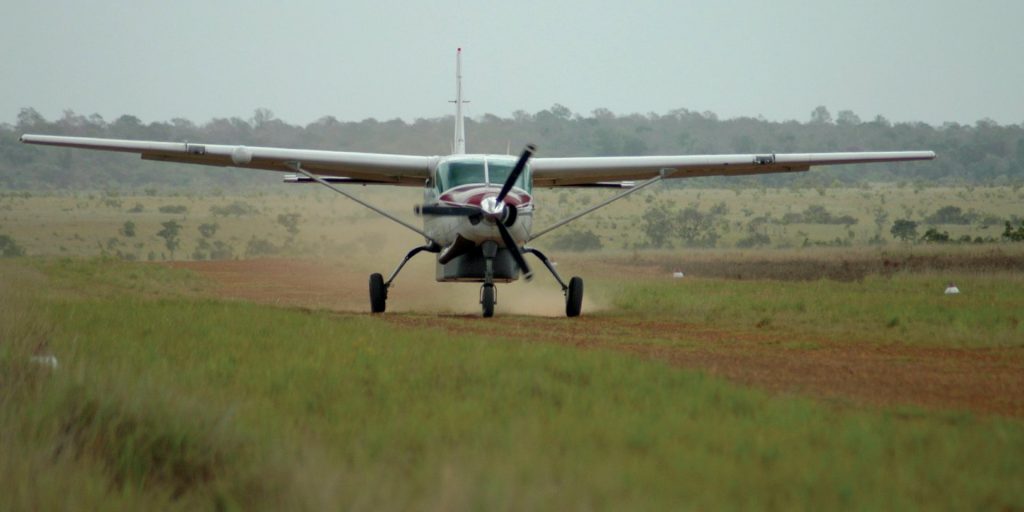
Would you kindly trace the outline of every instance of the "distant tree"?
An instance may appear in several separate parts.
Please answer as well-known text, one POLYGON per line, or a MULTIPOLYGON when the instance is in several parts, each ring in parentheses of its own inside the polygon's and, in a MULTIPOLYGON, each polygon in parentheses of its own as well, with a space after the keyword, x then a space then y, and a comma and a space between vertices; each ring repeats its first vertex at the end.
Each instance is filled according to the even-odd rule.
POLYGON ((600 250, 603 246, 600 237, 590 230, 574 230, 565 232, 554 240, 552 247, 556 249, 575 251, 600 250))
POLYGON ((234 258, 234 252, 233 247, 222 241, 218 240, 213 242, 212 246, 209 253, 209 259, 214 260, 222 260, 234 258))
POLYGON ((1016 242, 1024 241, 1024 221, 1021 221, 1020 226, 1014 230, 1010 221, 1005 221, 1005 230, 1001 236, 1009 241, 1016 242))
POLYGON ((264 108, 257 108, 254 112, 251 122, 252 126, 259 128, 272 121, 275 120, 275 115, 271 110, 264 108))
POLYGON ((836 124, 841 125, 858 125, 862 122, 860 118, 851 110, 841 110, 837 113, 836 124))
POLYGON ((831 114, 828 109, 824 106, 818 106, 812 111, 811 116, 811 123, 819 125, 832 124, 833 120, 831 114))
POLYGON ((925 218, 925 222, 933 224, 952 224, 963 225, 970 224, 971 220, 969 216, 963 213, 962 209, 956 206, 949 205, 940 208, 933 214, 925 218))
POLYGON ((210 238, 215 234, 219 227, 218 223, 203 223, 198 226, 198 230, 203 238, 210 238))
POLYGON ((641 219, 643 223, 641 228, 646 236, 649 245, 656 248, 667 247, 671 247, 670 237, 672 234, 672 213, 664 202, 648 207, 642 215, 641 219))
POLYGON ((158 210, 159 212, 164 213, 179 214, 186 213, 188 209, 185 205, 165 205, 159 207, 158 210))
POLYGON ((714 226, 714 216, 701 213, 694 207, 687 207, 677 213, 672 220, 674 233, 684 241, 685 245, 691 247, 714 247, 719 237, 718 233, 714 226))
POLYGON ((130 238, 135 236, 136 232, 136 226, 134 222, 129 220, 125 222, 119 232, 124 236, 130 238))
POLYGON ((46 120, 39 112, 32 108, 21 108, 17 116, 17 129, 22 132, 32 130, 32 129, 46 124, 46 120))
POLYGON ((276 253, 278 249, 273 243, 265 239, 257 238, 254 236, 247 242, 246 255, 250 257, 255 256, 271 255, 276 253))
POLYGON ((571 118, 572 114, 571 110, 563 105, 556 103, 549 109, 552 114, 556 117, 563 120, 567 120, 571 118))
POLYGON ((928 229, 922 237, 922 241, 929 243, 944 243, 950 241, 950 236, 948 232, 940 232, 935 228, 933 227, 928 229))
POLYGON ((917 230, 918 223, 908 219, 900 219, 895 221, 890 230, 891 234, 896 238, 905 242, 913 240, 916 240, 918 235, 917 230))
POLYGON ((876 239, 880 240, 880 236, 889 217, 888 212, 884 208, 880 207, 876 207, 873 211, 874 217, 874 221, 876 225, 876 239))
POLYGON ((25 254, 23 249, 16 243, 14 239, 9 236, 4 234, 0 234, 0 257, 19 257, 25 254))
POLYGON ((247 203, 239 201, 235 201, 226 206, 210 206, 210 212, 216 216, 228 216, 233 215, 239 217, 246 215, 251 215, 257 213, 258 209, 247 203))
POLYGON ((772 242, 768 234, 762 233, 749 233, 746 237, 736 242, 736 248, 751 248, 761 246, 768 245, 772 242))
POLYGON ((291 237, 294 237, 299 231, 298 224, 301 218, 301 214, 297 213, 287 213, 277 215, 277 222, 284 227, 291 237))
POLYGON ((163 228, 157 234, 157 236, 164 239, 167 248, 171 255, 172 260, 174 257, 174 252, 178 247, 180 243, 179 234, 182 226, 173 220, 161 223, 163 228))

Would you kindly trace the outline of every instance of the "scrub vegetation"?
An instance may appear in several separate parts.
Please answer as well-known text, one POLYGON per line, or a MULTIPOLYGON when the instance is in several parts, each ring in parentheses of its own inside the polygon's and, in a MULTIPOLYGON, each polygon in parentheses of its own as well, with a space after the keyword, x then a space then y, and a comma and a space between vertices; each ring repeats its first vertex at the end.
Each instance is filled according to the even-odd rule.
MULTIPOLYGON (((1024 190, 1009 186, 916 188, 889 184, 872 184, 863 186, 816 190, 803 188, 705 189, 654 187, 606 207, 538 240, 535 245, 553 251, 624 251, 660 249, 774 249, 829 247, 845 248, 871 246, 886 251, 911 246, 971 246, 979 249, 1019 244, 1024 238, 1024 190)), ((110 190, 69 192, 0 192, 0 256, 103 256, 142 261, 226 259, 266 256, 334 256, 355 253, 377 253, 382 243, 405 241, 394 250, 405 251, 416 243, 415 238, 355 204, 313 185, 279 185, 245 194, 214 189, 201 192, 159 192, 110 190)), ((609 191, 538 189, 535 227, 540 228, 579 211, 613 193, 609 191)), ((353 192, 413 223, 419 223, 410 208, 423 200, 419 189, 361 187, 353 192)))
MULTIPOLYGON (((907 407, 847 406, 742 387, 716 377, 613 351, 588 350, 473 331, 480 320, 456 319, 456 330, 375 316, 272 306, 210 298, 209 283, 192 273, 156 265, 104 259, 42 260, 0 260, 0 401, 0 508, 9 509, 457 509, 880 509, 1015 509, 1024 506, 1024 427, 1019 418, 907 407), (56 355, 57 367, 32 356, 56 355)), ((653 310, 652 292, 689 304, 678 294, 644 279, 607 290, 621 305, 595 318, 643 311, 645 322, 669 321, 676 312, 653 310)), ((807 297, 799 286, 756 292, 757 281, 723 281, 698 285, 699 292, 758 297, 772 293, 783 310, 807 297)), ((818 294, 842 297, 891 292, 885 282, 867 278, 859 287, 818 294)), ((978 281, 996 297, 1020 284, 978 281)), ((995 300, 998 316, 1011 306, 995 300)), ((865 326, 870 336, 886 327, 865 326)), ((834 320, 852 326, 856 318, 834 320)))

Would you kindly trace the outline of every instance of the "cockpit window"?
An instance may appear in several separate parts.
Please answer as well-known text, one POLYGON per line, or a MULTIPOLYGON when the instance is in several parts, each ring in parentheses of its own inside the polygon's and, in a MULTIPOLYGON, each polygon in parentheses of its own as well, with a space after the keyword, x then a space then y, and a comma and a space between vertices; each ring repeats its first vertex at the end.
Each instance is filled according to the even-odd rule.
MULTIPOLYGON (((488 159, 488 180, 490 184, 500 187, 504 184, 515 165, 516 159, 488 159)), ((514 185, 521 189, 529 191, 529 167, 527 166, 517 179, 514 185)))
MULTIPOLYGON (((517 161, 513 158, 503 157, 487 158, 470 158, 446 161, 439 164, 436 173, 436 187, 440 193, 459 186, 471 184, 488 184, 499 187, 503 185, 517 161)), ((528 166, 516 181, 516 187, 530 192, 532 183, 528 166)))
POLYGON ((484 159, 474 159, 472 160, 457 160, 445 162, 438 166, 437 175, 437 184, 439 191, 443 191, 466 184, 480 184, 485 183, 484 159))

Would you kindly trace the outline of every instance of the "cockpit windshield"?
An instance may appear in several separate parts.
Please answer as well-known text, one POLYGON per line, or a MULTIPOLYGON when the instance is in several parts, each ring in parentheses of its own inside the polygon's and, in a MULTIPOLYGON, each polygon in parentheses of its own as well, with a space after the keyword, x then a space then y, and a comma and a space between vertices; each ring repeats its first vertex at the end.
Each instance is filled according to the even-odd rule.
MULTIPOLYGON (((488 184, 492 186, 501 187, 507 179, 515 165, 516 161, 515 157, 468 157, 445 161, 438 165, 436 176, 436 186, 440 193, 459 186, 471 184, 488 184)), ((515 187, 531 192, 532 182, 529 164, 515 181, 515 187)))

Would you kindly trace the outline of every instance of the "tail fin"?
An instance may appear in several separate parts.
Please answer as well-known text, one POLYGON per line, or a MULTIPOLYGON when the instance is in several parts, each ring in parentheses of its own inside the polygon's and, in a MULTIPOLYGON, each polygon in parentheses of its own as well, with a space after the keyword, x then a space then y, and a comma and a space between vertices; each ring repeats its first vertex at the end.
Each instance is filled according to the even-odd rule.
POLYGON ((461 71, 461 47, 457 51, 456 74, 456 98, 453 102, 456 106, 455 119, 454 138, 452 152, 454 154, 465 154, 466 150, 465 141, 465 130, 463 108, 463 104, 468 102, 463 100, 462 96, 461 71))

